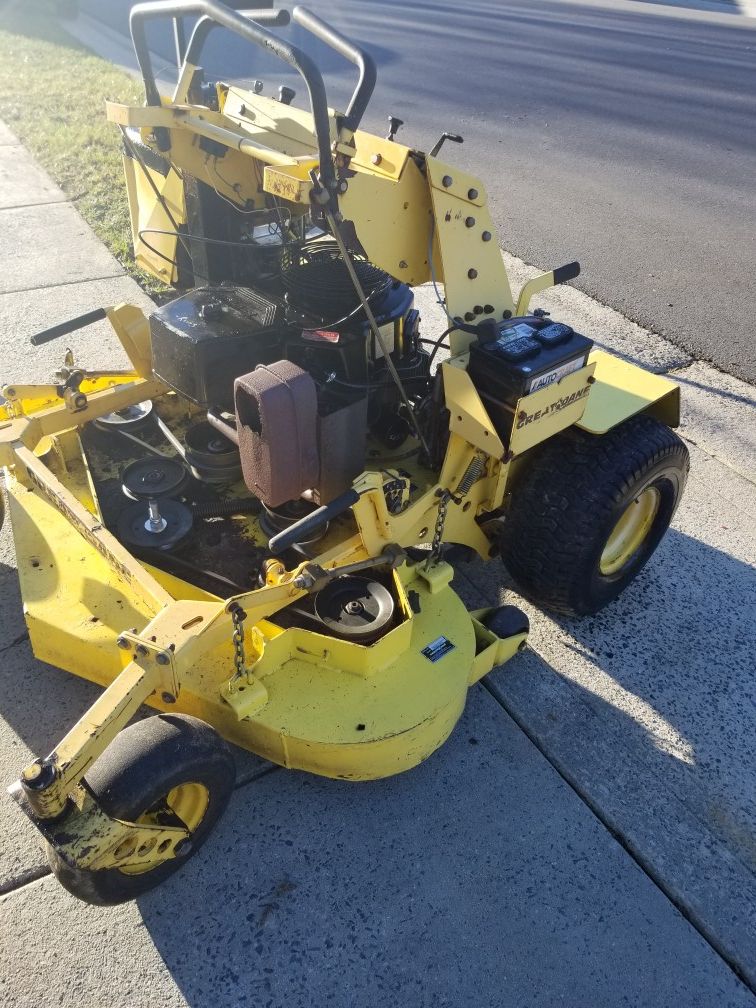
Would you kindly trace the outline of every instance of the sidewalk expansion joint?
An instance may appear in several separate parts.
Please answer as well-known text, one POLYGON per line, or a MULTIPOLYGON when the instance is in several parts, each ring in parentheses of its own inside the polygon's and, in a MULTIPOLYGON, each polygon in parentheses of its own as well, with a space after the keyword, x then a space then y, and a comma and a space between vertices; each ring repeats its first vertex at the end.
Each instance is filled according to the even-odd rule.
MULTIPOLYGON (((579 782, 562 762, 550 754, 522 718, 517 715, 497 688, 487 677, 480 681, 483 686, 561 778, 591 812, 604 828, 623 849, 639 868, 750 992, 756 995, 756 986, 751 982, 738 962, 727 951, 701 918, 660 876, 650 862, 623 831, 612 824, 596 801, 586 794, 579 782)), ((541 655, 531 647, 535 654, 544 661, 541 655)))
POLYGON ((35 884, 42 879, 52 874, 51 869, 46 865, 27 870, 17 877, 6 882, 0 884, 0 899, 16 894, 30 886, 35 884))
POLYGON ((59 287, 74 286, 79 284, 106 280, 111 279, 115 280, 130 276, 125 271, 115 274, 108 274, 99 276, 82 278, 62 281, 30 287, 22 287, 4 291, 0 291, 0 298, 5 294, 28 293, 38 291, 54 289, 59 287))
POLYGON ((679 434, 682 440, 695 447, 710 459, 718 463, 729 470, 738 477, 751 484, 756 486, 756 479, 733 464, 729 461, 714 453, 708 448, 687 435, 679 434))
POLYGON ((27 209, 55 205, 61 205, 71 202, 63 193, 60 198, 50 198, 27 203, 16 204, 5 206, 0 206, 0 213, 5 211, 27 209))

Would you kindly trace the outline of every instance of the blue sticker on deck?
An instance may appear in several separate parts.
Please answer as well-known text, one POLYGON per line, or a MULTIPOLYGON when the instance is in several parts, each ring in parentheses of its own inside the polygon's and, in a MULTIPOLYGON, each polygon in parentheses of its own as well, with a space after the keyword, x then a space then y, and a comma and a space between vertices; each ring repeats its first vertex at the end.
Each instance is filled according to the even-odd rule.
POLYGON ((440 636, 426 646, 421 653, 432 662, 436 662, 456 647, 447 637, 440 636))

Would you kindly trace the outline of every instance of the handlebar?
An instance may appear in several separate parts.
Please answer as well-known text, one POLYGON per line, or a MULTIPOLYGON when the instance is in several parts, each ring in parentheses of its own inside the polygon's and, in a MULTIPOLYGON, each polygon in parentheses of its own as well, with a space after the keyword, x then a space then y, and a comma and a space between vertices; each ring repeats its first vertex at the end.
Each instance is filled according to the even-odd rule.
MULTIPOLYGON (((213 29, 222 26, 210 16, 203 16, 196 22, 182 61, 185 67, 181 68, 182 73, 187 64, 194 66, 200 65, 201 59, 201 54, 208 36, 213 29)), ((260 24, 267 24, 275 27, 288 25, 291 19, 288 10, 245 10, 238 13, 260 24)))
MULTIPOLYGON (((145 21, 160 17, 178 18, 184 15, 199 15, 184 57, 184 64, 199 65, 201 52, 212 29, 218 26, 224 27, 250 42, 267 50, 296 70, 304 80, 308 92, 318 148, 321 183, 332 196, 336 190, 336 178, 330 152, 330 132, 328 108, 324 82, 316 65, 305 52, 264 30, 260 25, 286 26, 291 20, 286 10, 257 10, 245 12, 245 17, 215 0, 152 0, 134 5, 130 15, 130 28, 137 58, 144 81, 147 104, 153 106, 161 104, 146 38, 145 21)), ((359 68, 358 81, 343 120, 343 125, 352 132, 358 128, 375 87, 377 72, 372 57, 304 7, 296 7, 293 12, 293 20, 359 68)), ((159 127, 155 132, 159 147, 164 150, 169 146, 167 132, 159 127)))
POLYGON ((358 128, 373 92, 377 77, 375 62, 369 54, 355 45, 339 32, 304 7, 296 6, 293 11, 292 19, 356 66, 359 71, 358 84, 354 91, 345 115, 344 126, 353 131, 358 128))
MULTIPOLYGON (((135 50, 144 81, 147 105, 160 106, 161 102, 155 79, 146 38, 145 21, 160 17, 178 17, 192 14, 207 17, 248 41, 268 51, 295 69, 304 80, 308 92, 318 146, 320 179, 327 191, 332 194, 336 191, 336 177, 330 153, 330 134, 328 108, 324 83, 318 68, 304 52, 269 33, 257 24, 215 0, 154 0, 133 6, 130 16, 130 27, 135 50)), ((288 19, 286 12, 261 11, 255 15, 262 20, 281 17, 288 19)), ((169 147, 167 136, 161 137, 156 129, 156 138, 161 149, 169 147)))

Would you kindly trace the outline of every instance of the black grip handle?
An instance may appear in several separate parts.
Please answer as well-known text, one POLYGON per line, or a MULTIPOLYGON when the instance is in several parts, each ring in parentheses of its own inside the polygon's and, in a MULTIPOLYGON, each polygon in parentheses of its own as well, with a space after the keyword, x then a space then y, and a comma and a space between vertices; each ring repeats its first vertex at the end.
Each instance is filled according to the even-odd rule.
POLYGON ((331 26, 304 7, 296 6, 292 13, 293 20, 318 38, 356 66, 359 72, 358 83, 352 96, 343 121, 345 127, 353 131, 357 129, 365 112, 373 92, 377 78, 377 72, 374 60, 367 52, 361 49, 331 26))
POLYGON ((553 270, 554 282, 556 284, 564 283, 576 278, 580 274, 581 268, 579 262, 575 261, 564 265, 553 270))
POLYGON ((76 331, 86 326, 108 317, 105 309, 100 308, 32 335, 29 342, 36 347, 76 331))
POLYGON ((269 542, 269 547, 272 553, 279 554, 313 533, 325 523, 339 516, 353 506, 360 499, 360 494, 351 487, 350 489, 326 505, 322 506, 283 531, 272 537, 269 542))

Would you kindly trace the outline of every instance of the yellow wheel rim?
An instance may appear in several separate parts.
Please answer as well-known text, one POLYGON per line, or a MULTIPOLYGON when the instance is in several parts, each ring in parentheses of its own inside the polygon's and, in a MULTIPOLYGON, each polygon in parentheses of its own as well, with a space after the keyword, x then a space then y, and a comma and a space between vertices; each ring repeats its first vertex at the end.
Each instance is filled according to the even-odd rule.
POLYGON ((647 487, 625 510, 609 536, 600 558, 599 568, 602 575, 613 575, 625 567, 645 540, 652 526, 659 509, 661 498, 659 490, 655 487, 647 487))
MULTIPOLYGON (((164 799, 164 803, 177 818, 183 823, 190 833, 194 833, 204 818, 209 802, 209 791, 204 785, 196 782, 187 782, 172 789, 164 799)), ((150 857, 153 851, 144 851, 145 862, 138 865, 120 867, 119 870, 125 874, 134 875, 142 874, 152 870, 165 860, 158 855, 151 864, 150 857)), ((158 824, 161 812, 147 811, 135 821, 140 824, 158 824)))

